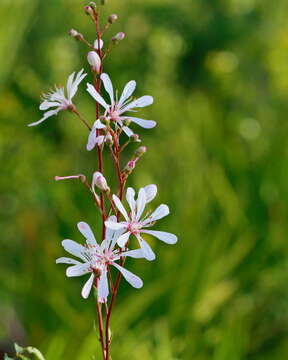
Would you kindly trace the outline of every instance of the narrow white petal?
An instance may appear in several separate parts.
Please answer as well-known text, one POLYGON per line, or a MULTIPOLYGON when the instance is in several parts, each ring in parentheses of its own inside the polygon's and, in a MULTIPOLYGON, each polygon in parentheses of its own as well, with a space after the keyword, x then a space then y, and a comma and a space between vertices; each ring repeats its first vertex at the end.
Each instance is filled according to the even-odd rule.
POLYGON ((91 291, 92 285, 93 287, 94 278, 95 276, 93 272, 83 287, 82 290, 81 294, 84 299, 87 299, 91 291))
POLYGON ((102 301, 106 302, 107 298, 109 294, 109 286, 108 284, 107 271, 105 267, 102 271, 98 284, 98 296, 102 301))
POLYGON ((146 193, 143 187, 139 191, 137 200, 136 204, 137 208, 136 219, 139 220, 145 208, 146 204, 146 193))
POLYGON ((146 225, 150 223, 160 219, 168 215, 169 213, 169 209, 167 205, 163 204, 159 206, 146 220, 141 223, 144 225, 146 225))
POLYGON ((141 230, 142 233, 146 233, 151 235, 168 244, 175 244, 177 241, 178 240, 176 235, 167 232, 159 231, 145 230, 141 230))
POLYGON ((86 261, 86 259, 84 255, 86 252, 86 248, 83 246, 74 241, 69 239, 66 239, 62 241, 62 245, 67 252, 77 257, 78 257, 84 261, 86 261))
POLYGON ((66 272, 66 276, 69 277, 76 277, 84 275, 90 272, 90 265, 89 263, 85 263, 83 264, 78 264, 67 268, 66 272))
POLYGON ((118 209, 121 213, 127 222, 128 220, 129 222, 129 218, 127 213, 119 198, 115 195, 112 196, 114 197, 112 197, 115 204, 118 209))
POLYGON ((87 244, 92 246, 96 246, 98 245, 94 235, 90 227, 87 223, 83 222, 79 222, 77 225, 78 229, 81 233, 86 239, 87 244))
POLYGON ((82 263, 74 259, 65 257, 61 257, 62 258, 58 258, 56 261, 56 264, 69 264, 78 265, 82 263))
POLYGON ((75 95, 78 89, 79 84, 83 81, 82 80, 88 75, 85 73, 83 68, 76 76, 76 77, 71 86, 67 87, 68 100, 69 98, 70 102, 75 95))
POLYGON ((128 137, 131 137, 134 133, 129 127, 125 126, 123 126, 122 129, 128 137))
POLYGON ((113 230, 118 230, 123 229, 128 226, 124 223, 119 223, 112 221, 106 221, 105 223, 106 227, 107 227, 113 230))
POLYGON ((107 110, 109 109, 109 106, 102 97, 95 89, 91 84, 87 83, 87 90, 92 97, 101 105, 107 110))
POLYGON ((97 129, 104 129, 107 127, 98 119, 97 119, 94 124, 93 127, 95 127, 97 129))
POLYGON ((39 124, 43 122, 50 117, 58 114, 58 112, 62 109, 58 108, 57 109, 48 111, 49 112, 44 113, 44 115, 40 120, 30 124, 28 124, 29 127, 38 125, 39 124))
POLYGON ((133 79, 132 81, 129 81, 124 88, 124 89, 121 95, 120 99, 118 103, 118 106, 121 107, 124 103, 134 92, 136 88, 136 83, 133 79))
POLYGON ((96 133, 96 129, 92 128, 92 129, 89 134, 87 143, 86 148, 89 152, 90 151, 96 146, 96 140, 97 138, 96 133))
POLYGON ((137 124, 143 128, 149 129, 153 128, 158 124, 153 120, 146 120, 139 118, 130 116, 126 118, 137 124))
POLYGON ((140 288, 143 286, 143 282, 139 277, 127 270, 121 266, 114 262, 111 264, 116 267, 122 274, 123 276, 126 280, 128 282, 135 288, 140 288))
POLYGON ((148 106, 152 104, 153 102, 153 98, 152 96, 148 96, 146 95, 134 101, 133 101, 123 108, 121 110, 121 114, 127 111, 129 111, 136 108, 140 108, 148 106))
POLYGON ((131 250, 124 252, 122 252, 121 256, 125 256, 137 259, 144 258, 145 258, 142 250, 141 249, 137 249, 135 250, 131 250))
POLYGON ((66 86, 68 92, 69 91, 70 91, 72 87, 73 82, 75 74, 75 72, 73 72, 73 73, 69 75, 66 86))
POLYGON ((103 73, 101 76, 101 80, 103 81, 104 87, 107 93, 109 94, 111 102, 111 105, 114 106, 114 92, 112 83, 110 78, 107 73, 103 73))
POLYGON ((40 105, 39 109, 43 111, 44 111, 52 107, 56 107, 60 106, 60 103, 58 102, 53 102, 45 100, 46 101, 43 101, 40 105))
POLYGON ((152 201, 155 197, 157 193, 157 186, 155 184, 151 184, 146 186, 145 185, 144 189, 146 193, 146 203, 148 203, 152 201))
POLYGON ((156 256, 155 254, 148 243, 143 239, 140 237, 138 237, 138 240, 142 251, 144 256, 147 260, 151 261, 155 260, 156 256))
POLYGON ((136 209, 135 192, 136 191, 132 188, 130 186, 127 190, 126 195, 126 199, 130 207, 132 215, 132 218, 134 218, 136 209))
POLYGON ((129 239, 131 233, 129 231, 120 236, 117 240, 117 244, 122 248, 124 247, 129 239))

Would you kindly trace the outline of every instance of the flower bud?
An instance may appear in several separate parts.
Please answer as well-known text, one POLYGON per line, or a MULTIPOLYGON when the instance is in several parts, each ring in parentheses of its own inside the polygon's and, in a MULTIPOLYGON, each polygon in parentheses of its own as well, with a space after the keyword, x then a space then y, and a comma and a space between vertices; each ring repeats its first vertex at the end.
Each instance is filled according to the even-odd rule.
POLYGON ((93 13, 93 8, 90 6, 88 5, 84 7, 84 12, 88 15, 92 15, 93 13))
POLYGON ((147 147, 146 146, 142 146, 138 148, 135 152, 136 153, 134 153, 137 158, 138 158, 145 154, 147 150, 147 147))
POLYGON ((134 169, 136 165, 136 161, 134 160, 130 160, 127 164, 124 169, 124 173, 128 174, 132 174, 131 173, 134 169))
POLYGON ((89 4, 89 5, 92 9, 96 9, 97 6, 95 2, 91 1, 89 4))
POLYGON ((131 134, 130 140, 133 142, 141 142, 140 138, 138 134, 133 134, 132 136, 131 134))
POLYGON ((76 30, 75 29, 71 29, 69 32, 69 35, 74 38, 78 40, 82 39, 83 37, 83 35, 76 30))
POLYGON ((95 172, 93 176, 92 187, 93 187, 97 186, 101 191, 108 192, 110 191, 110 189, 107 184, 107 182, 104 176, 99 172, 95 172))
POLYGON ((99 118, 102 124, 105 124, 103 125, 109 126, 110 124, 110 119, 107 117, 103 115, 104 116, 100 116, 100 118, 99 118))
POLYGON ((104 44, 103 40, 101 39, 96 39, 94 42, 94 48, 97 50, 101 50, 104 44))
POLYGON ((94 72, 98 73, 100 72, 101 64, 101 60, 97 52, 93 51, 90 51, 87 56, 88 63, 89 63, 91 67, 94 72))
POLYGON ((125 34, 124 32, 120 32, 116 34, 112 39, 113 42, 118 43, 116 42, 121 41, 125 38, 125 34))
POLYGON ((107 133, 106 136, 106 140, 105 140, 108 145, 113 145, 113 138, 111 134, 109 133, 107 133))
POLYGON ((116 20, 117 22, 118 17, 117 14, 111 14, 108 18, 108 23, 113 24, 116 20))

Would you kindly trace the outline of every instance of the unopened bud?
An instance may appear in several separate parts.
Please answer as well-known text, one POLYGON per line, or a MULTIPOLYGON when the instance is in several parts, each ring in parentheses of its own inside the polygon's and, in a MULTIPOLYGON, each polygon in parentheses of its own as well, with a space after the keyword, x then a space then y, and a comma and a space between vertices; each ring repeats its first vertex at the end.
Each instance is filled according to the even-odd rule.
POLYGON ((112 39, 113 42, 117 42, 123 40, 125 38, 125 34, 124 32, 120 32, 116 34, 112 39))
POLYGON ((137 158, 140 157, 146 153, 147 149, 147 148, 146 146, 142 146, 138 148, 135 152, 136 153, 134 153, 137 158))
POLYGON ((108 21, 111 25, 112 24, 116 21, 117 21, 118 17, 117 14, 112 14, 108 17, 108 21))
POLYGON ((106 138, 105 140, 107 144, 112 145, 113 145, 113 138, 111 134, 109 133, 107 133, 106 138))
POLYGON ((138 134, 133 134, 132 136, 131 134, 130 140, 133 142, 141 142, 140 138, 138 134))
POLYGON ((108 192, 110 191, 110 189, 107 184, 107 182, 104 176, 99 172, 95 172, 93 176, 92 187, 93 187, 97 186, 101 191, 108 192))
POLYGON ((104 44, 102 39, 96 39, 94 42, 94 48, 97 50, 101 50, 104 44))
POLYGON ((93 51, 90 51, 87 56, 88 63, 89 63, 92 69, 92 71, 99 73, 101 68, 101 60, 97 52, 93 51))
POLYGON ((96 9, 97 6, 95 2, 91 1, 89 4, 89 5, 92 9, 96 9))
POLYGON ((136 165, 136 161, 134 160, 130 160, 127 164, 124 169, 124 172, 127 174, 131 174, 131 173, 134 169, 136 165))
POLYGON ((88 5, 84 7, 84 12, 88 15, 92 15, 93 13, 93 8, 90 6, 88 5))
POLYGON ((69 35, 74 38, 78 40, 82 39, 83 37, 83 35, 76 30, 75 29, 71 29, 69 32, 69 35))

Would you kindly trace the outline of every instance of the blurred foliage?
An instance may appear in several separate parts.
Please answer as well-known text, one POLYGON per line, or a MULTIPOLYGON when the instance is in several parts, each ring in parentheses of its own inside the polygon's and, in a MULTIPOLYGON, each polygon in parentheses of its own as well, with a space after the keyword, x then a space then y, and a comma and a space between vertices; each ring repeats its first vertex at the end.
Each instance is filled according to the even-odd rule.
MULTIPOLYGON (((287 1, 249 0, 121 0, 109 0, 105 14, 117 13, 120 19, 107 34, 108 38, 123 29, 128 36, 111 54, 106 69, 119 89, 131 78, 138 81, 137 95, 152 94, 155 98, 155 105, 143 111, 143 117, 157 120, 159 126, 154 130, 140 132, 148 150, 128 184, 138 187, 154 182, 159 185, 159 195, 153 203, 167 202, 171 207, 171 216, 159 223, 159 227, 178 234, 180 242, 173 247, 154 242, 159 257, 153 264, 141 260, 129 262, 129 268, 144 279, 145 287, 138 291, 123 283, 113 320, 113 360, 151 360, 241 360, 282 360, 288 357, 288 277, 287 244, 288 152, 287 148, 288 74, 287 1)), ((72 26, 92 40, 94 28, 82 11, 85 0, 1 0, 0 5, 0 107, 0 153, 1 165, 0 198, 1 249, 0 258, 0 310, 1 314, 0 339, 2 351, 12 351, 13 341, 35 344, 49 360, 83 360, 99 358, 97 337, 93 329, 95 312, 92 298, 87 301, 81 300, 80 291, 83 279, 66 279, 64 269, 55 265, 55 259, 64 253, 59 242, 66 237, 82 241, 74 224, 84 219, 98 229, 95 210, 88 195, 78 183, 68 182, 55 184, 53 176, 80 173, 90 174, 97 166, 95 152, 87 153, 85 146, 87 135, 85 128, 68 113, 62 113, 36 128, 27 128, 27 124, 40 118, 39 94, 55 83, 64 83, 70 72, 81 69, 87 49, 66 35, 72 26)), ((92 123, 94 104, 82 84, 75 103, 92 123)), ((113 174, 107 164, 107 174, 113 174)))

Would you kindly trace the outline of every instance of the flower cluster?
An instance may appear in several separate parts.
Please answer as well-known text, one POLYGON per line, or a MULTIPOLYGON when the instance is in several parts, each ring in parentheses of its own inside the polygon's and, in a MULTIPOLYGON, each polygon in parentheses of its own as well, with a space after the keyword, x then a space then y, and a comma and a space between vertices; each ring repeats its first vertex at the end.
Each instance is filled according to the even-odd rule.
POLYGON ((125 38, 125 34, 121 32, 113 36, 106 47, 103 41, 102 36, 119 17, 115 14, 110 15, 105 26, 101 28, 97 6, 94 2, 90 2, 84 9, 85 13, 91 18, 97 29, 97 39, 91 43, 85 39, 83 35, 73 28, 70 32, 71 36, 89 47, 86 59, 86 66, 90 68, 91 81, 87 83, 87 91, 96 102, 96 113, 93 121, 87 121, 75 104, 73 100, 81 83, 88 74, 83 69, 77 73, 72 73, 68 78, 66 88, 57 86, 50 92, 44 95, 40 108, 44 113, 41 119, 28 125, 34 126, 39 124, 63 111, 69 111, 78 118, 89 130, 86 149, 91 152, 94 148, 97 153, 98 167, 93 174, 91 183, 84 174, 64 176, 56 176, 54 180, 78 179, 90 193, 102 220, 101 241, 97 242, 92 230, 86 222, 78 222, 78 229, 86 240, 83 244, 67 239, 62 241, 62 245, 67 252, 77 258, 59 257, 56 262, 70 265, 65 272, 68 277, 73 277, 91 274, 82 289, 82 297, 87 299, 93 287, 97 290, 97 303, 99 334, 104 360, 110 359, 109 354, 110 339, 109 334, 109 323, 114 302, 122 276, 133 288, 141 288, 143 284, 142 280, 136 275, 124 268, 126 258, 153 260, 157 257, 144 236, 156 238, 168 244, 173 244, 177 243, 177 237, 170 233, 151 229, 157 221, 169 215, 169 209, 167 205, 161 204, 153 211, 145 210, 146 206, 154 199, 157 193, 157 186, 152 184, 139 189, 137 196, 134 188, 128 187, 125 193, 125 188, 129 177, 136 167, 140 158, 148 151, 144 145, 137 149, 125 165, 121 162, 121 156, 126 147, 132 142, 136 143, 141 141, 139 135, 135 134, 131 125, 135 124, 146 129, 153 129, 157 123, 153 120, 147 120, 130 115, 154 103, 153 96, 145 95, 138 98, 132 97, 136 89, 136 83, 133 79, 126 84, 119 98, 108 74, 103 71, 104 62, 114 46, 125 38), (118 188, 114 189, 104 175, 104 161, 103 154, 105 150, 111 153, 116 172, 118 188), (103 331, 103 303, 105 303, 105 335, 103 331), (116 279, 112 268, 116 268, 118 272, 116 279), (135 237, 138 248, 132 245, 135 237), (104 96, 109 97, 109 101, 105 100, 104 96), (124 202, 125 196, 128 207, 124 202), (102 89, 106 89, 104 95, 102 89))

